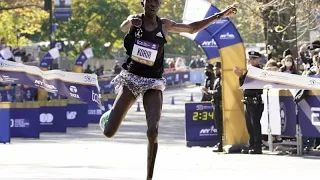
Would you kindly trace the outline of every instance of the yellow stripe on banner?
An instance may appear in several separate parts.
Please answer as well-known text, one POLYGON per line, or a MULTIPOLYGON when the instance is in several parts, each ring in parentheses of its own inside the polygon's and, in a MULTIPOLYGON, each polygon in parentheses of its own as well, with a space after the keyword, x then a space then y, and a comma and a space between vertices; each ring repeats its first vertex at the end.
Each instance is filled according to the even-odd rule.
POLYGON ((221 58, 220 57, 216 57, 218 58, 215 58, 208 60, 209 65, 210 64, 214 64, 216 62, 221 62, 221 58))
POLYGON ((239 89, 239 77, 234 74, 233 70, 236 66, 245 69, 246 67, 245 53, 245 49, 243 43, 238 44, 220 49, 221 60, 222 64, 222 100, 223 108, 224 140, 224 145, 232 145, 247 144, 249 139, 245 122, 244 107, 243 103, 241 101, 243 97, 242 89, 239 89))
POLYGON ((74 68, 74 72, 81 73, 82 73, 83 69, 83 68, 84 67, 80 66, 75 65, 74 68))
MULTIPOLYGON (((47 101, 48 97, 48 92, 44 90, 39 88, 38 91, 38 101, 47 101)), ((40 67, 40 68, 42 71, 46 71, 49 69, 40 67)))

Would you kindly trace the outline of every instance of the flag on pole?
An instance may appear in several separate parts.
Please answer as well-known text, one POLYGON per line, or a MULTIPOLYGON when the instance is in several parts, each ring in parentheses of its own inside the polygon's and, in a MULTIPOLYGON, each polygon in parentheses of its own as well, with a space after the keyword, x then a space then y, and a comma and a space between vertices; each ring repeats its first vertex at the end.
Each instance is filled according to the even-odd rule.
POLYGON ((49 50, 46 55, 42 58, 40 63, 40 67, 44 69, 48 69, 49 66, 52 65, 54 59, 58 58, 59 56, 60 58, 60 54, 58 48, 54 48, 50 50, 49 50))
POLYGON ((82 68, 84 64, 86 61, 87 60, 94 56, 92 49, 93 48, 88 48, 84 50, 78 57, 75 63, 75 72, 81 73, 82 72, 82 68))
POLYGON ((9 59, 13 57, 14 57, 9 47, 7 47, 1 50, 0 51, 0 59, 8 60, 9 59))

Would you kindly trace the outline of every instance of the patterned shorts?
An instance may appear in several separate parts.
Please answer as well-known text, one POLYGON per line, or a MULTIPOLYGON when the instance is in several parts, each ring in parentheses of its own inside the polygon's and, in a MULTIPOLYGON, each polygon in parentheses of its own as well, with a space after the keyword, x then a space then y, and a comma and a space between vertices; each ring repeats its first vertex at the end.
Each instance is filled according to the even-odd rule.
POLYGON ((151 89, 155 89, 157 90, 164 91, 165 90, 166 80, 165 78, 147 78, 135 75, 125 70, 123 70, 120 74, 115 77, 111 82, 115 87, 115 92, 117 93, 121 91, 124 85, 125 86, 126 86, 137 99, 140 95, 142 95, 147 91, 151 89))

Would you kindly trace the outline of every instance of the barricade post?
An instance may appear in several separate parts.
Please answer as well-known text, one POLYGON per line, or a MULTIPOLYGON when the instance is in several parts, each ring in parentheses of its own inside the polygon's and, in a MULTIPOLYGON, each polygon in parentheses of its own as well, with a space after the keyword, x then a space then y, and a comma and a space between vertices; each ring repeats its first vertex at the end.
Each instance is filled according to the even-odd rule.
POLYGON ((10 143, 10 103, 2 102, 0 104, 0 138, 0 143, 10 143))
POLYGON ((88 112, 88 107, 87 103, 82 102, 77 100, 71 99, 68 100, 68 101, 66 113, 67 125, 67 127, 84 127, 82 128, 88 127, 88 115, 87 110, 88 112))
POLYGON ((51 100, 53 101, 48 101, 38 102, 40 103, 39 114, 40 128, 40 132, 53 132, 66 133, 67 129, 66 110, 67 103, 66 100, 51 100))
POLYGON ((22 103, 18 102, 16 103, 11 103, 10 106, 10 121, 11 137, 28 138, 40 138, 40 134, 39 113, 39 104, 35 102, 24 102, 22 103))

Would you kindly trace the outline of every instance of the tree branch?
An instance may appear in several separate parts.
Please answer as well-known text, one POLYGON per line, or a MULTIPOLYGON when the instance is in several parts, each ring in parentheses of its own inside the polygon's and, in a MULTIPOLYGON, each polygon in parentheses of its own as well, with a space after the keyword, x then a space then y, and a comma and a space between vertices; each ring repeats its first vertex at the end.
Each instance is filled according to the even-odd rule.
POLYGON ((0 13, 1 11, 5 11, 19 9, 30 7, 34 7, 38 8, 43 9, 43 7, 38 5, 33 5, 35 4, 31 5, 24 5, 9 7, 0 7, 0 13))

